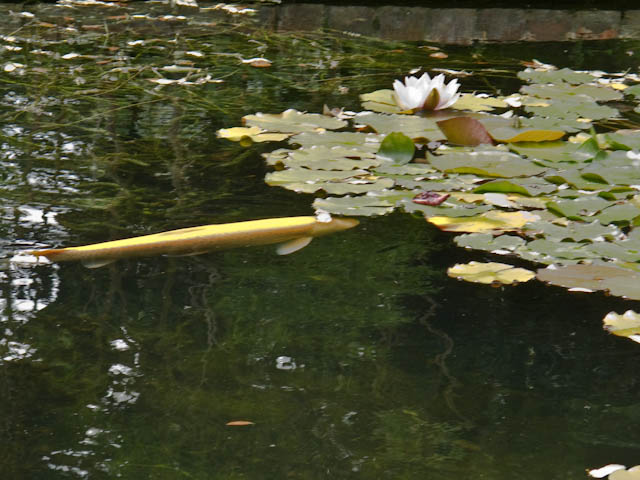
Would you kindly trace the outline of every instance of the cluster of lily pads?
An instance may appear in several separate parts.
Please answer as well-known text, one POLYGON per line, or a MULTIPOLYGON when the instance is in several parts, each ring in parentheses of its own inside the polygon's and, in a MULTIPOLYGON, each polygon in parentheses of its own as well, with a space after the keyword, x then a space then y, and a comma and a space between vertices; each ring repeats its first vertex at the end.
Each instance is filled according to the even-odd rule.
POLYGON ((519 258, 545 266, 536 272, 500 263, 457 265, 448 270, 451 276, 475 282, 506 284, 527 281, 533 278, 579 291, 605 291, 613 295, 640 300, 640 221, 640 131, 637 119, 640 112, 640 79, 637 75, 579 72, 537 63, 517 74, 525 83, 519 93, 504 97, 464 93, 449 109, 431 112, 405 110, 394 90, 380 90, 360 96, 364 110, 358 113, 326 108, 323 115, 289 110, 279 114, 256 114, 243 117, 244 126, 219 130, 218 136, 241 142, 288 141, 288 146, 263 155, 274 170, 266 175, 267 184, 316 195, 314 209, 339 215, 360 216, 384 215, 396 209, 423 216, 439 229, 459 234, 453 239, 459 246, 519 258))

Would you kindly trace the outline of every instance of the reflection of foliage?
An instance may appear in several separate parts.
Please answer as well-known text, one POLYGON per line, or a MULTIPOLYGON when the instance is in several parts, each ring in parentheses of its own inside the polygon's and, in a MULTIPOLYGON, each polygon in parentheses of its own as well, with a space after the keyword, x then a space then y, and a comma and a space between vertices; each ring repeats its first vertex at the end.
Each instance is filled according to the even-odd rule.
POLYGON ((377 464, 381 466, 384 472, 382 477, 387 478, 413 479, 418 477, 427 478, 449 478, 437 472, 444 466, 459 462, 464 458, 465 452, 459 440, 461 428, 450 424, 430 421, 423 418, 416 412, 407 410, 391 410, 377 413, 378 425, 373 433, 381 440, 381 446, 377 455, 377 464))

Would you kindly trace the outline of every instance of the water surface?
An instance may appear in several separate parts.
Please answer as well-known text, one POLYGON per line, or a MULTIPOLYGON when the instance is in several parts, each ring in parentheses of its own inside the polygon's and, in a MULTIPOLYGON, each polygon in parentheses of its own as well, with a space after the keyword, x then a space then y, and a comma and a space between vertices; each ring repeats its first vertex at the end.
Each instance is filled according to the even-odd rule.
MULTIPOLYGON (((637 304, 597 294, 573 293, 536 284, 500 289, 461 283, 446 277, 446 268, 457 262, 490 258, 482 253, 456 250, 450 238, 419 218, 400 213, 365 219, 357 229, 318 239, 298 253, 280 258, 267 246, 192 257, 132 259, 91 271, 78 264, 28 266, 3 263, 0 363, 1 466, 6 478, 249 479, 315 478, 544 479, 585 478, 584 469, 611 463, 637 464, 639 409, 635 343, 603 333, 600 319, 611 310, 637 309, 637 304), (232 421, 248 421, 253 425, 229 426, 232 421)), ((390 42, 372 38, 309 32, 274 33, 220 11, 186 12, 183 20, 161 3, 133 3, 128 9, 40 6, 35 18, 7 12, 3 38, 2 129, 2 253, 6 259, 22 248, 83 244, 201 224, 311 214, 312 197, 265 186, 262 154, 275 145, 243 146, 215 138, 215 130, 239 124, 241 116, 257 111, 278 112, 288 108, 319 112, 324 104, 358 109, 358 94, 387 86, 414 67, 464 69, 475 74, 463 80, 463 90, 510 93, 520 88, 514 73, 530 58, 578 69, 637 70, 637 41, 449 46, 446 61, 427 57, 423 44, 390 42), (272 68, 256 69, 239 61, 262 55, 273 61, 272 68), (193 81, 194 85, 162 85, 161 79, 193 81)))

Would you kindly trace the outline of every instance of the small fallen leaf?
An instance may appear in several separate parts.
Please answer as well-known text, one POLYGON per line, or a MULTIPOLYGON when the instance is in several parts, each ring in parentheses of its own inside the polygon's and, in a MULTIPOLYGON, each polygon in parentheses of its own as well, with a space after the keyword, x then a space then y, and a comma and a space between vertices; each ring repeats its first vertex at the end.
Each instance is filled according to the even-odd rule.
POLYGON ((247 421, 239 420, 237 421, 231 421, 226 423, 227 426, 244 426, 255 425, 255 423, 250 421, 247 421))
POLYGON ((431 53, 429 56, 433 58, 444 59, 448 58, 448 56, 446 53, 442 52, 433 52, 435 53, 431 53))
POLYGON ((248 64, 253 67, 260 68, 264 68, 269 67, 273 64, 272 63, 271 61, 265 58, 259 57, 255 57, 257 58, 245 59, 247 60, 242 60, 242 63, 247 64, 248 64))

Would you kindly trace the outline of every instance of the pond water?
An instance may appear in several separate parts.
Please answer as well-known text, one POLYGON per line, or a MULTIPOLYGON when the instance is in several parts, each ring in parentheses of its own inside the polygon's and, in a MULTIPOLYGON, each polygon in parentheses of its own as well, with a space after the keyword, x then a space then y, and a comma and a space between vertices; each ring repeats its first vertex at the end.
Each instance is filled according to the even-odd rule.
MULTIPOLYGON (((585 470, 611 463, 638 463, 640 411, 637 344, 602 331, 602 319, 607 312, 638 308, 637 302, 543 286, 541 282, 498 288, 461 283, 447 277, 446 268, 457 262, 488 259, 491 255, 457 249, 448 234, 409 214, 363 218, 358 228, 316 240, 300 252, 280 257, 268 246, 187 257, 162 257, 123 261, 95 270, 71 263, 32 266, 3 262, 0 356, 0 468, 7 479, 108 478, 143 479, 423 478, 544 479, 586 478, 585 470)), ((40 5, 25 14, 17 7, 3 7, 2 133, 2 252, 5 259, 26 248, 78 245, 202 224, 312 214, 312 197, 265 185, 266 167, 260 154, 275 149, 274 144, 241 145, 216 138, 216 130, 239 124, 243 114, 286 110, 321 111, 323 104, 359 109, 358 94, 387 86, 413 68, 450 68, 475 73, 463 80, 463 91, 516 93, 520 61, 534 58, 563 67, 617 71, 638 68, 638 41, 628 40, 589 42, 441 46, 448 59, 429 58, 420 44, 320 32, 272 32, 224 11, 174 12, 166 5, 151 2, 105 7, 40 5), (274 65, 257 69, 239 60, 266 56, 274 65)))

